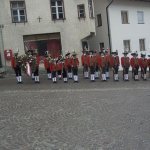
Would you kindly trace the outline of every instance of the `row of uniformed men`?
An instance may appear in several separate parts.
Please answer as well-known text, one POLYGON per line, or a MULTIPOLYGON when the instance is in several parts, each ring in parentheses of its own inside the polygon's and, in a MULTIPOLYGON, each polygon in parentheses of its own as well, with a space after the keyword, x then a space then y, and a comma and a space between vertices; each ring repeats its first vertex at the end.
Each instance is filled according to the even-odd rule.
MULTIPOLYGON (((117 51, 110 54, 109 56, 108 52, 95 53, 92 51, 84 51, 82 57, 81 55, 81 60, 83 68, 84 77, 88 79, 90 75, 90 81, 94 81, 96 80, 94 79, 99 77, 99 70, 101 73, 101 77, 102 81, 106 81, 109 77, 109 69, 113 67, 113 76, 115 81, 119 80, 118 72, 120 63, 119 58, 117 51)), ((50 54, 48 52, 44 60, 44 65, 47 72, 48 78, 48 79, 52 79, 53 83, 57 83, 57 76, 60 80, 63 76, 63 79, 65 83, 70 79, 74 78, 74 82, 78 82, 78 71, 79 61, 77 57, 76 58, 76 53, 73 53, 72 56, 69 52, 65 55, 65 59, 61 55, 59 58, 55 59, 51 58, 50 54)), ((26 55, 22 56, 18 56, 18 53, 15 53, 13 58, 12 56, 12 66, 14 69, 16 74, 17 82, 18 83, 22 83, 22 79, 21 70, 22 68, 28 75, 32 74, 32 79, 36 82, 34 83, 39 83, 39 67, 40 59, 37 53, 33 53, 32 54, 30 50, 26 55)), ((146 60, 145 55, 141 55, 141 59, 137 58, 137 54, 132 52, 133 58, 129 59, 128 54, 127 52, 123 52, 124 56, 121 59, 121 64, 123 68, 123 78, 126 82, 129 79, 128 74, 129 69, 130 65, 132 66, 133 70, 133 76, 135 80, 138 80, 138 70, 140 66, 141 68, 142 74, 142 78, 146 80, 146 73, 147 67, 150 67, 150 59, 146 60)))
MULTIPOLYGON (((87 78, 89 77, 89 68, 90 70, 90 77, 92 81, 99 77, 99 70, 101 73, 101 77, 103 81, 107 81, 105 80, 109 79, 109 69, 112 68, 113 72, 113 77, 115 81, 118 81, 119 79, 118 72, 120 64, 120 60, 118 55, 118 51, 114 52, 111 53, 111 56, 108 52, 108 51, 97 53, 95 53, 91 52, 89 56, 88 53, 90 52, 86 51, 88 52, 84 52, 81 58, 83 67, 84 77, 87 78)), ((132 68, 132 76, 134 79, 135 80, 139 80, 138 72, 140 67, 141 69, 141 76, 145 81, 146 79, 147 70, 148 66, 150 71, 150 55, 148 55, 149 57, 149 59, 146 58, 146 53, 141 53, 141 58, 138 58, 138 56, 137 52, 134 52, 130 54, 133 56, 131 59, 127 56, 128 54, 128 52, 123 52, 124 56, 122 57, 121 58, 121 65, 123 69, 123 80, 128 81, 129 79, 129 74, 128 76, 130 65, 132 68)))

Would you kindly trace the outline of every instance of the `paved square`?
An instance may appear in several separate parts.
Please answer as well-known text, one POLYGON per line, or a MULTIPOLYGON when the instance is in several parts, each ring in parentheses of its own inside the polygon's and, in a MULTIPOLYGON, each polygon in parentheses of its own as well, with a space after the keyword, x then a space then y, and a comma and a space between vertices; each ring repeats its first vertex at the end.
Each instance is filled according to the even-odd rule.
POLYGON ((40 84, 33 84, 30 78, 24 77, 24 84, 20 85, 15 83, 15 77, 13 76, 0 79, 0 150, 150 150, 150 80, 137 82, 133 81, 127 82, 122 81, 118 82, 114 82, 111 80, 107 82, 102 82, 99 80, 92 84, 89 80, 80 79, 80 83, 74 83, 70 80, 68 84, 64 84, 61 80, 56 84, 52 84, 52 81, 46 80, 46 75, 42 75, 40 84))

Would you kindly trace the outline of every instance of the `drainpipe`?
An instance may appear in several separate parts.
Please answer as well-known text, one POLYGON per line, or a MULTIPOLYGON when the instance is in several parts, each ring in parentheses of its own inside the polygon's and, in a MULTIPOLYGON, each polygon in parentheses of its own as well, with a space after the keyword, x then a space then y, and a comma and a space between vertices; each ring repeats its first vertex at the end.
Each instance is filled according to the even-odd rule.
POLYGON ((107 7, 106 8, 107 21, 108 35, 109 43, 110 53, 112 50, 111 40, 110 29, 109 16, 108 10, 110 5, 112 4, 114 0, 111 0, 107 7))

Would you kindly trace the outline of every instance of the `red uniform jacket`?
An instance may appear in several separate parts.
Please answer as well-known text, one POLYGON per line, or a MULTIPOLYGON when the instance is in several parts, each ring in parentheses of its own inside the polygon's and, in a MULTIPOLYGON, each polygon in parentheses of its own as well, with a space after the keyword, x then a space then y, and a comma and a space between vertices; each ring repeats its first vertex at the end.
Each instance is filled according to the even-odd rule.
POLYGON ((99 67, 102 68, 106 66, 107 62, 107 58, 105 57, 100 57, 99 62, 99 67))
POLYGON ((65 66, 69 67, 72 66, 72 58, 66 58, 65 61, 65 66))
POLYGON ((98 60, 96 60, 98 65, 99 66, 100 66, 101 60, 101 56, 99 55, 98 54, 96 59, 98 60))
POLYGON ((150 57, 148 60, 148 67, 150 67, 150 57))
POLYGON ((72 59, 72 67, 78 67, 79 66, 79 62, 78 58, 74 58, 76 59, 72 59))
POLYGON ((146 68, 148 65, 148 61, 145 57, 144 59, 142 58, 139 59, 139 64, 141 68, 146 68))
POLYGON ((53 72, 53 71, 57 71, 57 64, 55 63, 51 63, 50 67, 50 71, 53 72))
POLYGON ((104 57, 106 57, 106 64, 109 64, 111 60, 111 55, 108 54, 104 57))
POLYGON ((40 62, 40 56, 38 54, 36 57, 36 66, 39 66, 40 62))
POLYGON ((16 66, 16 60, 14 56, 11 58, 11 64, 12 68, 15 68, 16 66))
POLYGON ((45 69, 48 69, 50 67, 50 63, 47 58, 44 58, 44 65, 45 69))
POLYGON ((89 55, 82 55, 81 58, 82 66, 86 65, 89 66, 89 63, 90 59, 89 55))
POLYGON ((57 65, 57 70, 62 70, 63 66, 64 65, 60 62, 58 63, 57 63, 56 67, 57 65))
POLYGON ((137 58, 132 57, 130 61, 131 67, 134 68, 139 66, 139 59, 137 58))
POLYGON ((121 65, 120 64, 119 56, 114 57, 113 55, 110 60, 110 63, 111 67, 117 66, 121 65))
POLYGON ((82 67, 84 64, 84 57, 87 55, 82 54, 81 59, 82 67))
POLYGON ((89 66, 95 66, 95 57, 93 56, 91 56, 89 62, 89 66))
POLYGON ((130 61, 129 57, 122 57, 121 60, 121 64, 123 68, 125 67, 129 68, 130 66, 130 61))

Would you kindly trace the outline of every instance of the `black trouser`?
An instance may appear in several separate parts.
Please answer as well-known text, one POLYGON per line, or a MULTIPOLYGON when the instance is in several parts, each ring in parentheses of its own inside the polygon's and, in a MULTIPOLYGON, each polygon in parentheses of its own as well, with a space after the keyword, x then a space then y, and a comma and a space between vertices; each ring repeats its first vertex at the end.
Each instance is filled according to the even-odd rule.
POLYGON ((34 76, 39 76, 39 67, 37 65, 34 72, 34 76))
POLYGON ((62 75, 63 73, 63 78, 67 78, 67 72, 65 68, 63 68, 63 72, 62 75))
POLYGON ((125 67, 123 71, 123 74, 128 74, 129 72, 129 68, 125 67))
POLYGON ((50 68, 47 69, 47 74, 51 73, 50 68))
POLYGON ((106 72, 109 72, 109 65, 110 67, 109 62, 106 66, 106 72))
POLYGON ((113 66, 114 72, 114 74, 118 74, 119 67, 117 66, 113 66))
POLYGON ((55 78, 56 76, 56 71, 52 71, 52 78, 55 78))
POLYGON ((88 65, 84 65, 83 71, 86 72, 88 72, 88 65))
POLYGON ((70 66, 66 67, 68 68, 68 73, 71 73, 72 71, 72 67, 70 66))
POLYGON ((78 75, 78 67, 74 67, 72 68, 73 70, 73 75, 78 75))
POLYGON ((95 74, 95 70, 94 66, 90 66, 90 74, 95 74))
MULTIPOLYGON (((147 73, 147 67, 143 68, 141 68, 141 74, 143 75, 147 73)), ((150 71, 150 70, 149 69, 149 71, 150 71)))
POLYGON ((97 64, 95 70, 97 73, 99 70, 99 68, 97 64))
POLYGON ((105 74, 107 69, 106 67, 103 67, 101 68, 102 74, 105 74))
POLYGON ((57 73, 58 75, 62 75, 62 71, 60 70, 58 70, 57 73))
POLYGON ((21 67, 17 65, 14 69, 16 76, 16 77, 21 76, 21 67))
POLYGON ((138 73, 139 68, 140 67, 136 66, 133 71, 134 71, 134 76, 139 74, 138 73))

